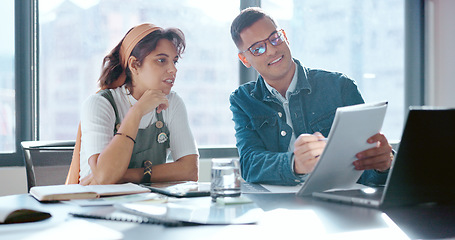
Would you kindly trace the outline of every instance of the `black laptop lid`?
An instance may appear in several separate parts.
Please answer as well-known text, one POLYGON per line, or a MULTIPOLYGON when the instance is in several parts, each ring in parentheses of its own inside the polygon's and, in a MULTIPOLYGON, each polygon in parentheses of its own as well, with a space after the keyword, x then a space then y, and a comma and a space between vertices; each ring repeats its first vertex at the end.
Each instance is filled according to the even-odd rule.
POLYGON ((393 169, 390 173, 383 198, 383 206, 386 207, 408 205, 412 205, 424 203, 440 203, 455 202, 455 109, 433 109, 422 107, 410 109, 397 154, 393 165, 393 169))

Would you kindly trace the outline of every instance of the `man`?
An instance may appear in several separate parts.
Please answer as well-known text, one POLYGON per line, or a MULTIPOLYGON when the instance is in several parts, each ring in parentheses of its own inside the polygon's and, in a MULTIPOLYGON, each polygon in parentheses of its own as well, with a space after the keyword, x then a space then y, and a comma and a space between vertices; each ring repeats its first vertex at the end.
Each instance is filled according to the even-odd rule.
MULTIPOLYGON (((249 8, 242 11, 231 24, 231 36, 239 51, 238 57, 247 68, 252 67, 258 71, 260 75, 256 82, 249 82, 239 87, 230 97, 231 109, 235 124, 236 136, 240 157, 242 176, 248 182, 285 185, 294 185, 304 181, 308 173, 312 172, 325 146, 324 136, 328 136, 337 107, 365 103, 354 81, 340 73, 308 68, 304 66, 296 59, 292 58, 285 32, 278 28, 274 20, 259 8, 249 8)), ((379 133, 366 140, 370 143, 376 143, 375 147, 357 154, 353 164, 356 170, 365 170, 358 182, 366 185, 384 184, 393 158, 392 149, 384 135, 379 133)))

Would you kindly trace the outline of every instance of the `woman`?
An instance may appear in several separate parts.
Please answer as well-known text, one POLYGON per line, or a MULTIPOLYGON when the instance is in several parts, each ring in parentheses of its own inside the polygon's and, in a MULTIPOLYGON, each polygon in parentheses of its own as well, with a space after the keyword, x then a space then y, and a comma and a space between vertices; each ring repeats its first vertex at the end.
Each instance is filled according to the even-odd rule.
POLYGON ((177 70, 175 65, 186 47, 183 33, 178 29, 163 29, 152 24, 141 24, 131 29, 117 46, 104 59, 102 72, 99 83, 102 90, 96 94, 91 96, 84 102, 83 106, 81 126, 82 132, 80 158, 80 183, 84 185, 95 184, 109 184, 127 182, 154 182, 187 180, 198 181, 198 154, 195 142, 189 127, 185 106, 181 98, 170 90, 174 84, 177 70), (175 162, 166 163, 166 157, 169 150, 175 162))

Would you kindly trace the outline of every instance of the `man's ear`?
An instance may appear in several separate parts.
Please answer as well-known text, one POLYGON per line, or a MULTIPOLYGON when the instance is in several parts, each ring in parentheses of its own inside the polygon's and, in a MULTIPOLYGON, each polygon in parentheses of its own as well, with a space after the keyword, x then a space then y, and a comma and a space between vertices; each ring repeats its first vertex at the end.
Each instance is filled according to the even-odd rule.
POLYGON ((289 46, 289 41, 286 35, 286 32, 283 30, 282 30, 285 40, 289 46))
POLYGON ((250 68, 251 66, 251 65, 247 60, 245 56, 241 53, 239 53, 238 56, 240 60, 244 65, 245 67, 250 68))

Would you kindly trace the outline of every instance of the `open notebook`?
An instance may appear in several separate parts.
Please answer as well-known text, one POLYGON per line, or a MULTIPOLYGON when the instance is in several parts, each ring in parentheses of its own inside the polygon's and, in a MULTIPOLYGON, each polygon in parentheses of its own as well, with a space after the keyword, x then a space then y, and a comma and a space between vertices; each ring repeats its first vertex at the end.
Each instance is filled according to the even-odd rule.
POLYGON ((455 176, 453 172, 455 168, 455 109, 436 109, 421 107, 410 109, 400 144, 387 180, 385 188, 371 191, 351 190, 324 192, 314 192, 313 196, 320 199, 331 200, 352 204, 358 204, 366 206, 387 208, 397 206, 412 205, 426 203, 438 203, 455 202, 455 176))

